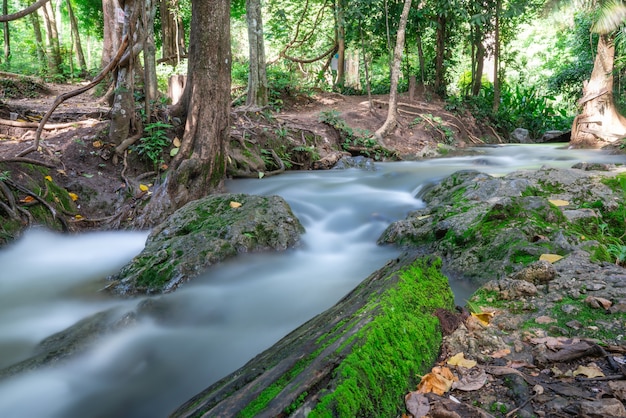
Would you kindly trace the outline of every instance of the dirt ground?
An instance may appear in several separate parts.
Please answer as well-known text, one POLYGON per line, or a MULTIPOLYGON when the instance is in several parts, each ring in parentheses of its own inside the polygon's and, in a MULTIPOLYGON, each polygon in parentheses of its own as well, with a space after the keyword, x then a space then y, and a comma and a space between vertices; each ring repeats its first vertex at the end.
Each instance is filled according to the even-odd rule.
MULTIPOLYGON (((147 198, 146 194, 136 190, 139 184, 151 186, 161 172, 161 166, 154 173, 154 167, 131 152, 125 159, 115 159, 113 153, 114 145, 107 140, 109 108, 90 91, 63 102, 54 112, 46 125, 54 129, 43 129, 39 150, 21 156, 28 159, 45 162, 51 167, 50 175, 57 184, 77 196, 76 211, 69 220, 70 229, 99 229, 132 227, 133 209, 137 200, 147 198), (125 219, 113 219, 116 213, 124 212, 125 219)), ((493 133, 486 128, 480 129, 470 114, 459 116, 445 110, 444 103, 430 95, 421 94, 412 100, 406 95, 401 95, 398 128, 385 140, 384 147, 396 152, 397 157, 403 159, 427 158, 439 155, 441 145, 459 148, 478 143, 484 138, 493 133)), ((348 126, 366 135, 375 132, 383 123, 387 114, 386 96, 374 96, 370 105, 367 96, 346 96, 334 93, 319 93, 312 95, 300 95, 285 97, 283 110, 274 113, 270 121, 278 130, 283 126, 315 132, 324 143, 320 150, 322 156, 332 148, 341 149, 341 140, 335 130, 319 120, 321 111, 335 110, 348 126)), ((49 84, 35 87, 28 85, 11 90, 0 91, 5 97, 0 104, 0 160, 11 170, 20 170, 15 158, 22 152, 32 146, 38 122, 51 106, 57 96, 81 86, 68 84, 49 84)), ((233 132, 248 130, 250 118, 233 108, 233 132)), ((182 126, 169 132, 171 139, 182 136, 182 126)), ((291 169, 310 168, 310 164, 294 165, 291 169)), ((169 155, 164 154, 164 161, 167 166, 169 155)))

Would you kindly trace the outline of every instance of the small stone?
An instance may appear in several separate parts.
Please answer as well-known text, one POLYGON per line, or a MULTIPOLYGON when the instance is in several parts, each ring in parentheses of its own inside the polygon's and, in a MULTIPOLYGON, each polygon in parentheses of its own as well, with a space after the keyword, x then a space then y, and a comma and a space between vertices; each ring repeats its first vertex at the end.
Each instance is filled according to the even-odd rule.
POLYGON ((613 393, 614 396, 623 401, 626 400, 626 381, 622 380, 618 380, 614 381, 609 381, 608 384, 609 387, 613 393))
POLYGON ((535 284, 544 284, 551 281, 557 277, 557 273, 555 268, 549 261, 543 260, 535 262, 524 268, 511 277, 515 280, 523 280, 535 284))
POLYGON ((592 291, 597 291, 605 288, 606 286, 606 284, 602 282, 594 282, 586 285, 586 289, 592 291))
POLYGON ((548 316, 540 316, 536 318, 535 317, 535 322, 539 324, 548 324, 557 322, 556 319, 552 318, 548 316))
POLYGON ((579 308, 573 305, 567 304, 561 306, 561 309, 564 313, 569 314, 577 314, 580 310, 579 308))
POLYGON ((606 398, 592 401, 581 401, 580 408, 581 416, 593 418, 623 417, 626 418, 626 409, 622 403, 617 398, 606 398))
POLYGON ((580 322, 576 320, 573 320, 566 323, 566 325, 570 328, 577 330, 581 329, 583 326, 580 322))
POLYGON ((612 302, 604 298, 592 296, 588 296, 584 301, 587 305, 595 309, 605 309, 605 310, 610 308, 612 304, 612 302))

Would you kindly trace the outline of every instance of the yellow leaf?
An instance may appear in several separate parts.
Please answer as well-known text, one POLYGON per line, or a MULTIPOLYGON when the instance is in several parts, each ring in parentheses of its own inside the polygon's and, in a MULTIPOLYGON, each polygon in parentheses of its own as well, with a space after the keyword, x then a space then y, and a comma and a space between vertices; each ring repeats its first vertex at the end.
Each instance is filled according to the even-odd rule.
POLYGON ((67 176, 65 175, 67 175, 65 171, 66 170, 60 169, 55 170, 60 174, 67 176))
POLYGON ((139 187, 140 190, 144 192, 147 192, 149 189, 149 187, 143 184, 140 184, 139 187))
POLYGON ((78 195, 74 194, 76 193, 69 192, 68 194, 70 198, 71 198, 73 202, 74 201, 78 200, 78 195))
POLYGON ((573 373, 573 377, 581 374, 586 376, 589 378, 601 377, 605 377, 605 376, 601 369, 596 365, 591 362, 588 366, 584 366, 580 365, 573 373))
POLYGON ((101 141, 97 140, 93 142, 92 145, 95 148, 99 148, 103 146, 103 143, 101 141))
POLYGON ((564 200, 558 199, 549 199, 548 201, 552 204, 558 207, 565 206, 569 205, 569 202, 564 200))
POLYGON ((179 138, 177 137, 175 137, 173 141, 173 146, 177 148, 181 146, 181 142, 179 138))
POLYGON ((458 380, 447 367, 434 367, 431 372, 423 376, 417 388, 419 393, 428 393, 432 392, 441 396, 446 392, 449 391, 452 386, 453 382, 458 380))
POLYGON ((48 175, 49 176, 45 176, 44 178, 49 181, 52 181, 52 177, 48 175))
POLYGON ((238 202, 234 201, 231 201, 230 203, 230 207, 233 208, 238 208, 242 206, 242 204, 238 202))
POLYGON ((471 316, 477 319, 482 325, 487 326, 489 325, 491 318, 496 314, 493 312, 481 312, 477 313, 471 313, 471 316))
POLYGON ((472 368, 476 366, 477 362, 473 360, 465 359, 464 357, 464 353, 460 352, 450 358, 447 362, 447 364, 454 366, 458 366, 466 368, 472 368))
POLYGON ((76 214, 74 218, 77 220, 79 220, 83 219, 83 216, 79 215, 81 214, 76 214))
POLYGON ((558 261, 563 258, 562 256, 555 254, 543 254, 540 256, 540 260, 549 261, 547 262, 553 263, 558 261))

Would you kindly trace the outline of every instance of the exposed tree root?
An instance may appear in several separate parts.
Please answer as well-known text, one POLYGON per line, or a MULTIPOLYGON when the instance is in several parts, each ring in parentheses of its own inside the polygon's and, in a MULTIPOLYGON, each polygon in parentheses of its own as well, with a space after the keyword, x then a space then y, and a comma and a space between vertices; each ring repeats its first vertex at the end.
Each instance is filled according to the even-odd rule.
MULTIPOLYGON (((61 123, 47 124, 42 127, 42 130, 51 130, 69 128, 79 126, 86 126, 91 127, 96 125, 100 121, 93 119, 87 119, 89 120, 77 121, 73 122, 61 123)), ((20 128, 30 129, 39 127, 40 123, 34 122, 19 121, 15 121, 4 119, 0 119, 0 124, 2 125, 20 128)))

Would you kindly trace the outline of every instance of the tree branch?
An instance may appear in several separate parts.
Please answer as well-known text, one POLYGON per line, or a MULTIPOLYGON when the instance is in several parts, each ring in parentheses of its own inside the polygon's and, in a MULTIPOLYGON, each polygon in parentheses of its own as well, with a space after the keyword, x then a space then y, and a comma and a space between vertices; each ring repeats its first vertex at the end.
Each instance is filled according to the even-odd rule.
POLYGON ((35 11, 44 5, 51 0, 40 0, 28 7, 16 13, 12 14, 4 15, 0 15, 0 22, 7 22, 19 19, 26 16, 35 11))

